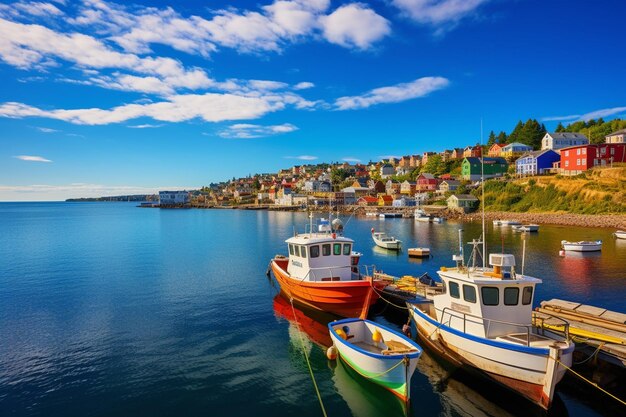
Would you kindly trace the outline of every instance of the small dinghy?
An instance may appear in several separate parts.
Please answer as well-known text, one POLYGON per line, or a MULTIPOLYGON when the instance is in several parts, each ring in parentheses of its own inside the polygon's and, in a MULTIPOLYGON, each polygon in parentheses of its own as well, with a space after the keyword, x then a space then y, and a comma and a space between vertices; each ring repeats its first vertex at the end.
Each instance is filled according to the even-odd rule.
POLYGON ((524 224, 526 225, 512 226, 513 231, 514 230, 520 232, 538 232, 539 229, 539 225, 533 224, 524 224))
POLYGON ((385 249, 394 250, 400 250, 402 242, 394 237, 388 236, 383 232, 376 232, 372 227, 371 231, 373 239, 377 246, 385 249))
POLYGON ((421 347, 412 340, 401 334, 371 321, 358 318, 349 318, 329 323, 328 327, 333 344, 342 360, 359 374, 365 378, 384 387, 404 401, 410 401, 410 381, 422 351, 421 347))
POLYGON ((626 231, 619 230, 615 232, 614 231, 614 236, 619 239, 626 239, 626 231))
POLYGON ((566 251, 588 252, 595 251, 601 251, 602 245, 602 240, 592 241, 586 241, 572 242, 564 240, 561 241, 562 249, 566 251))

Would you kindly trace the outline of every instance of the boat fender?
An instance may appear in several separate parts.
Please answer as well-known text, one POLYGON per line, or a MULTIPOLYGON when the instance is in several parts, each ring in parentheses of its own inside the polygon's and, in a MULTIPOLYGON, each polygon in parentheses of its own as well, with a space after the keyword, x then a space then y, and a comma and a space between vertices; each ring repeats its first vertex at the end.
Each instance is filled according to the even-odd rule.
POLYGON ((335 239, 336 239, 336 233, 332 233, 332 238, 335 239))
POLYGON ((375 230, 374 228, 371 228, 371 232, 372 234, 376 231, 375 230))
POLYGON ((411 329, 411 328, 409 324, 404 324, 402 328, 402 333, 409 338, 412 338, 411 329))
POLYGON ((559 253, 560 256, 565 256, 565 250, 560 250, 559 253))
POLYGON ((336 360, 337 356, 337 350, 335 346, 333 345, 328 348, 326 352, 326 355, 328 359, 333 361, 336 360))
POLYGON ((378 342, 382 341, 382 334, 377 330, 376 329, 372 335, 372 340, 376 343, 380 343, 378 342))

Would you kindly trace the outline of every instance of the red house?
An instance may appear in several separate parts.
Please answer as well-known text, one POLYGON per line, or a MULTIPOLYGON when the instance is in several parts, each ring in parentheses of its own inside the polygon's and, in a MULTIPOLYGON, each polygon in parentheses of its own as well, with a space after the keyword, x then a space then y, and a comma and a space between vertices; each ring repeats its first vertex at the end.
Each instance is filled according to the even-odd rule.
POLYGON ((614 162, 626 162, 626 144, 613 143, 609 144, 591 144, 568 147, 560 149, 561 157, 560 169, 562 173, 566 175, 576 175, 580 173, 596 166, 604 166, 609 165, 614 162))
POLYGON ((432 174, 424 173, 419 176, 416 181, 417 185, 417 191, 420 192, 436 191, 439 183, 439 180, 435 178, 432 174))
POLYGON ((478 144, 474 146, 467 146, 464 150, 463 156, 466 157, 481 157, 482 155, 482 147, 478 144))

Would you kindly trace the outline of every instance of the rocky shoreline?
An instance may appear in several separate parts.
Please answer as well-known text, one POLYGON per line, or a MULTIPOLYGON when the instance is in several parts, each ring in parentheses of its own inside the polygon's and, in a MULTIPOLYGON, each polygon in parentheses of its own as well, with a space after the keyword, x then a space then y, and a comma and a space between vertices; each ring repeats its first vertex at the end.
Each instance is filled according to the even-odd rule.
MULTIPOLYGON (((626 215, 592 215, 561 213, 526 213, 504 212, 486 212, 485 217, 487 221, 491 221, 499 219, 515 220, 527 224, 546 224, 583 227, 595 227, 610 228, 626 230, 626 215)), ((465 214, 449 212, 444 216, 449 219, 453 218, 465 221, 481 221, 481 213, 477 212, 465 214)))

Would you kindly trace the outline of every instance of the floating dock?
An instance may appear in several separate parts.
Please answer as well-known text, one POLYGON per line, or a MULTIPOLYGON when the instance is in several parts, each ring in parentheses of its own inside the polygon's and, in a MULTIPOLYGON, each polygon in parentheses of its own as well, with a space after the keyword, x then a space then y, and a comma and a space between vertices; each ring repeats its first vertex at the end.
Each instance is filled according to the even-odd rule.
POLYGON ((435 295, 443 292, 443 288, 441 282, 435 281, 426 273, 418 277, 407 275, 400 277, 396 277, 380 271, 374 273, 374 278, 383 280, 389 283, 382 291, 382 298, 387 301, 391 301, 395 307, 405 308, 404 302, 414 300, 419 297, 424 298, 431 298, 435 295))
MULTIPOLYGON (((568 322, 570 336, 577 344, 577 349, 596 352, 599 359, 626 369, 626 314, 612 311, 602 308, 559 299, 553 299, 540 302, 541 307, 536 309, 538 318, 543 314, 555 316, 568 322)), ((562 332, 563 326, 558 320, 549 319, 537 320, 535 324, 554 331, 562 332)))

